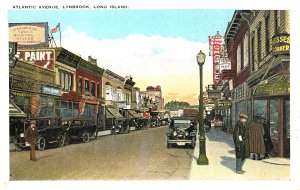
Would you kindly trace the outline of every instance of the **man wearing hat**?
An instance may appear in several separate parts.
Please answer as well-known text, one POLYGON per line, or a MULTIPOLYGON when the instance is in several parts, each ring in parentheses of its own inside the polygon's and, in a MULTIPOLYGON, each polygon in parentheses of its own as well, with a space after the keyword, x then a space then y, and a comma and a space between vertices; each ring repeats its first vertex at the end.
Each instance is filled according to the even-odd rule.
POLYGON ((27 141, 30 145, 31 150, 30 153, 30 160, 35 161, 36 161, 35 148, 37 142, 38 136, 38 131, 36 127, 36 120, 30 120, 30 126, 26 129, 25 133, 25 137, 26 143, 27 141))
POLYGON ((236 158, 236 173, 238 174, 242 174, 246 172, 242 169, 242 168, 245 162, 246 158, 250 156, 249 143, 249 132, 248 128, 245 124, 248 118, 248 117, 246 114, 242 113, 239 115, 239 119, 236 123, 233 134, 233 138, 235 146, 236 158))

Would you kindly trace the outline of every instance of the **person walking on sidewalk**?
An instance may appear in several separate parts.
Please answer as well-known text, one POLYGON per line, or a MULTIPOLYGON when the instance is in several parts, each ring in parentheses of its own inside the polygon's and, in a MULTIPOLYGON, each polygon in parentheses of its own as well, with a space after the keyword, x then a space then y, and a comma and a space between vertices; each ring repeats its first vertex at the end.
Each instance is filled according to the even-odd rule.
POLYGON ((238 174, 242 174, 245 172, 242 168, 245 162, 246 158, 247 158, 250 156, 249 145, 249 132, 248 128, 245 124, 246 120, 247 122, 248 116, 245 114, 241 113, 239 116, 239 120, 236 123, 233 134, 233 138, 235 146, 236 160, 236 173, 238 174))
POLYGON ((29 125, 25 132, 25 137, 26 143, 27 141, 30 145, 31 150, 30 153, 30 160, 35 161, 36 161, 35 148, 37 142, 38 136, 38 131, 36 127, 36 120, 31 120, 30 123, 30 127, 29 125))
POLYGON ((264 137, 265 148, 266 152, 263 159, 265 159, 269 158, 269 155, 273 149, 273 145, 270 134, 270 129, 266 121, 265 117, 259 117, 261 118, 257 121, 262 124, 264 128, 264 134, 263 139, 264 137))
POLYGON ((266 152, 264 140, 264 135, 265 133, 263 124, 259 122, 260 118, 260 116, 256 115, 255 117, 254 115, 253 121, 250 123, 249 128, 249 143, 250 153, 253 153, 253 160, 258 159, 256 160, 261 160, 261 154, 263 154, 263 156, 266 152))

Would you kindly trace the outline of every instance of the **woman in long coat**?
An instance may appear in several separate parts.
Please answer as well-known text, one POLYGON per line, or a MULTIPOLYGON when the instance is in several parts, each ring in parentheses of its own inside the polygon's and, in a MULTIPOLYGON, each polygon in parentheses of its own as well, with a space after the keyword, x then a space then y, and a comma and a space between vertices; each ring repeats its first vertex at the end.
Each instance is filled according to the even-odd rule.
POLYGON ((239 119, 236 123, 233 134, 233 138, 235 146, 236 160, 236 172, 239 174, 241 174, 245 172, 242 168, 245 162, 245 159, 249 157, 250 156, 249 145, 249 133, 248 128, 245 124, 245 123, 248 118, 249 117, 245 114, 240 114, 239 119))
MULTIPOLYGON (((249 127, 249 142, 250 152, 253 153, 257 154, 257 159, 260 160, 262 160, 261 159, 260 155, 266 153, 264 138, 264 125, 258 122, 260 118, 259 116, 255 116, 249 127)), ((254 156, 253 158, 255 158, 254 156)))

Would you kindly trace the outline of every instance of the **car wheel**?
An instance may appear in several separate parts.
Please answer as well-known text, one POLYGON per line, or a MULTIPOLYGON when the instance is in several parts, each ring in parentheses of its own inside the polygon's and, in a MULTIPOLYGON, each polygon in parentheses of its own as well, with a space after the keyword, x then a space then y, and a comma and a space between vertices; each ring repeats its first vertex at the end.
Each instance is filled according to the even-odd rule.
POLYGON ((64 138, 64 145, 69 145, 70 143, 70 137, 67 135, 65 135, 64 138))
POLYGON ((14 137, 13 143, 14 141, 15 149, 17 152, 18 152, 22 151, 23 147, 22 149, 22 146, 21 146, 17 143, 21 141, 19 139, 15 139, 14 137))
POLYGON ((44 150, 46 146, 46 142, 44 137, 40 137, 38 141, 38 150, 43 151, 44 150))
POLYGON ((83 142, 88 143, 90 139, 89 134, 88 132, 84 132, 82 136, 82 138, 83 142))
POLYGON ((192 141, 191 148, 194 149, 196 144, 195 136, 194 138, 193 136, 192 141))
POLYGON ((59 148, 60 147, 64 146, 64 136, 61 134, 59 134, 57 138, 58 144, 59 148))

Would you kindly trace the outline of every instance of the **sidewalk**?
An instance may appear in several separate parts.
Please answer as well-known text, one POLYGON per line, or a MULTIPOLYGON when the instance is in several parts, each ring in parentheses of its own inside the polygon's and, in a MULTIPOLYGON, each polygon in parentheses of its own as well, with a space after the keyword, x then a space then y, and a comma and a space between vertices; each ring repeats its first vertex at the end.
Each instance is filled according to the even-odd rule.
POLYGON ((209 161, 209 165, 197 165, 197 159, 199 156, 199 142, 197 138, 197 143, 195 148, 194 155, 191 166, 191 170, 189 178, 192 180, 290 180, 290 160, 285 158, 271 157, 267 159, 259 161, 257 160, 247 159, 243 168, 246 172, 243 174, 235 174, 235 163, 236 165, 235 153, 232 135, 226 133, 222 131, 215 131, 214 127, 212 127, 210 132, 206 132, 206 155, 209 161))

